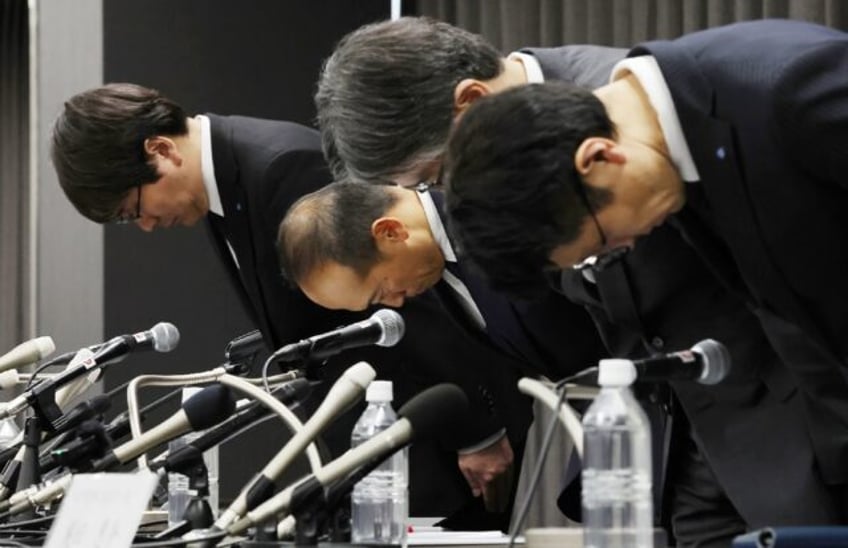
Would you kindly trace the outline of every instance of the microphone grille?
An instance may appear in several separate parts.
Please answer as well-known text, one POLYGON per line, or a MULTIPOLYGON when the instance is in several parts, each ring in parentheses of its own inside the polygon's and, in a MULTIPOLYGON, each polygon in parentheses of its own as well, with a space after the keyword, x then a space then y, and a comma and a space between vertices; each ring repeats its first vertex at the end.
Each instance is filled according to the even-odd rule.
POLYGON ((49 336, 42 336, 35 339, 35 343, 39 353, 40 359, 42 359, 52 354, 56 350, 56 346, 54 340, 49 336))
POLYGON ((692 347, 692 351, 701 354, 703 358, 704 366, 702 374, 698 381, 700 384, 713 385, 722 381, 728 373, 731 367, 731 358, 729 352, 725 346, 721 343, 712 339, 706 339, 698 343, 692 347))
POLYGON ((378 346, 389 347, 396 345, 403 337, 405 332, 405 324, 403 318, 398 312, 388 309, 380 309, 370 317, 382 326, 382 333, 380 338, 376 343, 378 346))
POLYGON ((153 349, 159 352, 170 352, 179 344, 180 337, 179 331, 176 326, 169 322, 159 322, 150 329, 151 336, 153 340, 153 349))

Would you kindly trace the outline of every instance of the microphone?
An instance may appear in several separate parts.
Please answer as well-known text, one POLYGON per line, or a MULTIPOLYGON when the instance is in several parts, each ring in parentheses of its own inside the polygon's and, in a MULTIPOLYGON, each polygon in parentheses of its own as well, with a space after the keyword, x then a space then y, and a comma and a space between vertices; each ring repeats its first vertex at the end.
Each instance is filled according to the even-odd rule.
POLYGON ((701 384, 708 385, 717 384, 725 378, 731 367, 731 359, 727 348, 721 343, 712 339, 706 339, 695 344, 691 349, 659 356, 632 361, 637 374, 637 380, 644 381, 693 380, 701 384))
POLYGON ((191 397, 183 403, 181 410, 141 435, 115 448, 105 457, 94 463, 93 472, 103 471, 116 465, 125 464, 159 445, 191 431, 205 430, 223 421, 235 411, 235 401, 229 388, 222 385, 211 385, 191 397))
POLYGON ((255 357, 257 353, 266 348, 260 330, 254 330, 248 333, 243 334, 231 340, 225 348, 225 357, 229 363, 251 362, 255 357))
POLYGON ((387 309, 380 309, 367 319, 338 329, 286 345, 274 352, 268 361, 295 361, 309 359, 318 360, 327 358, 348 349, 375 344, 379 346, 390 347, 398 343, 405 333, 405 324, 400 314, 393 310, 387 309))
POLYGON ((456 417, 467 413, 468 399, 461 389, 455 385, 445 383, 434 386, 413 397, 398 411, 399 419, 392 425, 356 447, 351 449, 313 474, 303 478, 246 514, 244 518, 232 524, 226 531, 230 534, 239 534, 251 526, 265 521, 278 514, 288 514, 293 497, 300 491, 309 489, 311 484, 318 483, 326 488, 339 479, 361 467, 389 455, 407 445, 414 439, 430 437, 451 426, 456 417))
MULTIPOLYGON (((206 450, 223 443, 240 433, 264 417, 270 417, 270 410, 257 401, 251 403, 243 410, 179 449, 162 460, 156 460, 150 463, 149 467, 152 471, 163 467, 167 472, 182 473, 200 459, 206 450)), ((298 378, 279 387, 273 394, 283 405, 289 405, 300 400, 311 391, 311 382, 304 378, 298 378)))
POLYGON ((53 353, 56 348, 54 341, 50 336, 42 336, 22 343, 0 357, 0 372, 5 371, 27 365, 37 362, 53 353))
POLYGON ((215 526, 222 531, 246 511, 268 498, 273 491, 275 481, 312 440, 334 419, 363 397, 366 388, 377 374, 367 362, 358 362, 344 371, 331 388, 318 408, 304 425, 272 459, 238 496, 216 522, 215 526))
POLYGON ((153 349, 159 352, 168 352, 174 349, 179 341, 179 332, 173 324, 161 321, 149 330, 134 334, 115 337, 103 345, 91 356, 83 360, 74 367, 70 367, 33 387, 11 401, 0 413, 0 418, 5 418, 16 414, 31 405, 45 427, 55 429, 55 423, 62 415, 54 397, 57 389, 85 374, 93 369, 123 360, 127 354, 136 349, 153 349))
POLYGON ((111 438, 107 435, 105 427, 102 422, 95 420, 88 420, 79 425, 76 430, 76 436, 71 442, 52 450, 46 455, 41 457, 39 461, 39 468, 42 473, 48 472, 60 466, 64 466, 77 471, 84 471, 91 461, 101 458, 113 446, 111 438))

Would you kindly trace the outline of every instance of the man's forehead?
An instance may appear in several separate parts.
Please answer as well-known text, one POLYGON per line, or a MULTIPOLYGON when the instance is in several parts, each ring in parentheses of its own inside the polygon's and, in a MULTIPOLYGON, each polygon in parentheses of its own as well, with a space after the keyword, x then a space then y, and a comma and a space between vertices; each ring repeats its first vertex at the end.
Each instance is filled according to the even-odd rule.
POLYGON ((367 277, 362 277, 353 269, 334 261, 329 261, 314 269, 302 279, 299 285, 308 298, 322 306, 333 309, 358 309, 364 305, 367 306, 371 291, 368 285, 367 277))

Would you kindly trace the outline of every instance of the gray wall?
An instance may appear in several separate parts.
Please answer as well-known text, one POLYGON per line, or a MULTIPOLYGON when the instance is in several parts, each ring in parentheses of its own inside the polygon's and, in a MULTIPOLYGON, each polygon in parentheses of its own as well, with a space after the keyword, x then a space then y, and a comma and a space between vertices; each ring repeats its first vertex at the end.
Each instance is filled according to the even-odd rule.
POLYGON ((103 337, 103 228, 80 217, 64 197, 50 162, 48 148, 50 127, 64 100, 72 94, 101 84, 103 71, 102 22, 102 0, 36 0, 36 35, 37 53, 34 66, 35 80, 36 161, 33 175, 36 210, 36 332, 53 336, 59 350, 69 350, 100 341, 103 337))

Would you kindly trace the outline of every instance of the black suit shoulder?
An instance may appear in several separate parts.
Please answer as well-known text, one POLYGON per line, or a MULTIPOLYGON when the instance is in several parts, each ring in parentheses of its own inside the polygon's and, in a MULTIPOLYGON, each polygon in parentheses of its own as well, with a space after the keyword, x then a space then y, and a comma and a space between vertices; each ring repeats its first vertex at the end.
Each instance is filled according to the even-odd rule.
POLYGON ((527 48, 520 51, 534 56, 538 61, 546 80, 555 80, 569 82, 584 87, 593 89, 604 85, 608 82, 612 69, 616 63, 626 57, 627 49, 592 45, 569 45, 555 48, 527 48))

